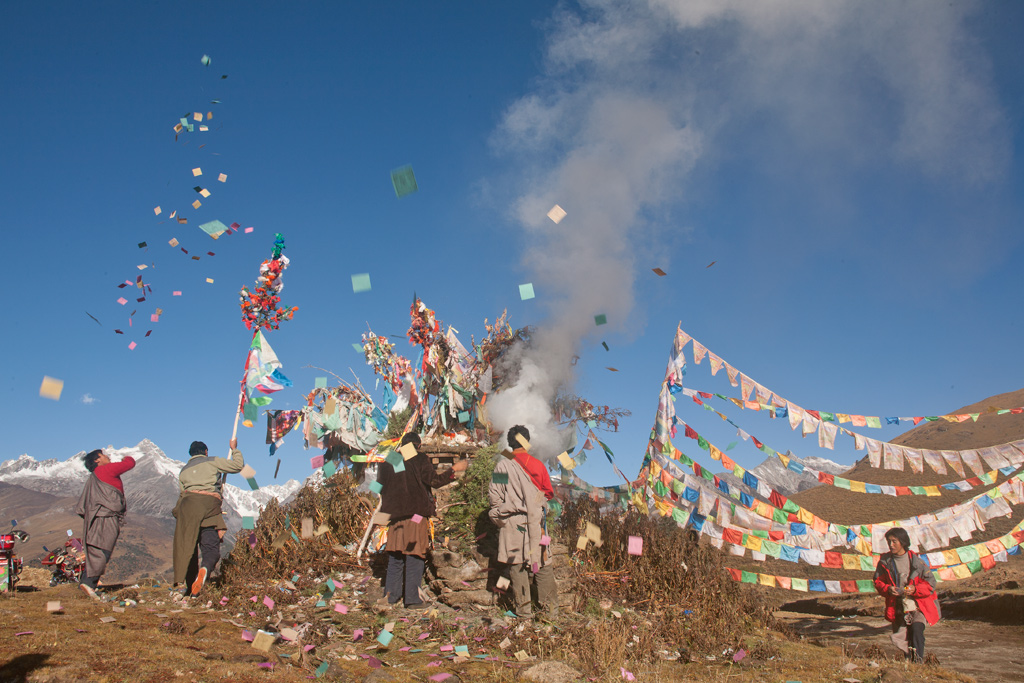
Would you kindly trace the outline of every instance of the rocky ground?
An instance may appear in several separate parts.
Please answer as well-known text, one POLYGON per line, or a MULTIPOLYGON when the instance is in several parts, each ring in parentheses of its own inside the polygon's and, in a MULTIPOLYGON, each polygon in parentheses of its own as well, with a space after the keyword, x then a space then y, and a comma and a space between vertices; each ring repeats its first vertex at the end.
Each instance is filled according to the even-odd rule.
MULTIPOLYGON (((1021 628, 951 620, 929 632, 929 648, 943 664, 914 667, 888 658, 892 651, 878 618, 782 614, 795 635, 776 631, 752 631, 742 647, 698 658, 660 641, 646 616, 622 604, 564 610, 554 622, 521 622, 501 613, 500 608, 467 601, 454 608, 439 600, 430 611, 375 611, 374 604, 382 592, 370 569, 353 563, 351 571, 325 576, 304 575, 227 592, 211 584, 200 600, 174 600, 166 585, 109 587, 104 601, 92 601, 73 586, 49 587, 46 572, 27 569, 20 591, 0 598, 0 681, 250 681, 263 680, 296 681, 314 679, 357 681, 656 681, 1014 681, 1024 637, 1021 628), (983 656, 956 656, 959 647, 983 656)), ((467 582, 465 595, 477 591, 468 566, 474 559, 449 557, 446 567, 465 574, 436 580, 467 582)))

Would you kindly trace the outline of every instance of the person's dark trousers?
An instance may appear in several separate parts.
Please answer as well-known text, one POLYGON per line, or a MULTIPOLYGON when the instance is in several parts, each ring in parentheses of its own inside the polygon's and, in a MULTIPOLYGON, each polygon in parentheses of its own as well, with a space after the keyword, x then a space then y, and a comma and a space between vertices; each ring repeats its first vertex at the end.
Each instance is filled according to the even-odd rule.
POLYGON ((200 531, 198 544, 190 560, 185 580, 185 586, 191 586, 197 577, 200 564, 199 557, 200 549, 202 554, 202 566, 206 568, 208 580, 220 558, 220 539, 217 529, 212 527, 202 527, 200 531))
POLYGON ((419 594, 419 589, 424 572, 425 559, 414 555, 406 555, 400 552, 390 552, 385 587, 389 604, 396 604, 403 596, 403 582, 404 584, 404 605, 408 606, 422 603, 419 594))
POLYGON ((916 662, 924 662, 925 639, 924 634, 926 624, 914 621, 909 627, 909 641, 908 657, 916 662))
MULTIPOLYGON (((80 578, 80 583, 86 585, 95 590, 98 586, 98 582, 101 576, 91 577, 85 576, 87 575, 84 566, 80 578)), ((109 561, 112 551, 98 548, 94 548, 94 551, 101 552, 105 559, 105 563, 109 561)))

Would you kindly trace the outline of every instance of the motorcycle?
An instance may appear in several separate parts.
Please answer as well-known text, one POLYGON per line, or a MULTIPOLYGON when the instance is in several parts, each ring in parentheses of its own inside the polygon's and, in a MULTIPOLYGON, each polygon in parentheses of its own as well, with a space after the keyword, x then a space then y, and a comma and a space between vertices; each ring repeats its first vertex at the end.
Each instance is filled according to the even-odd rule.
POLYGON ((0 534, 0 593, 9 592, 14 592, 22 569, 22 559, 16 556, 14 550, 15 542, 26 542, 30 537, 27 532, 15 529, 8 533, 0 534))
POLYGON ((48 553, 41 561, 43 567, 53 567, 49 586, 54 587, 63 583, 76 583, 80 581, 85 562, 85 551, 80 539, 70 537, 63 548, 58 548, 48 553))

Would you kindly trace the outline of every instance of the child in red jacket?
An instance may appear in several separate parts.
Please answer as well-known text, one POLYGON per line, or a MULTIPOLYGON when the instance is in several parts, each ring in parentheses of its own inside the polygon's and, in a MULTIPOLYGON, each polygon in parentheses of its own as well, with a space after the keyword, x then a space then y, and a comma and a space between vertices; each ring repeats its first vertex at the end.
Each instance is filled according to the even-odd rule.
POLYGON ((935 579, 927 563, 917 554, 909 550, 910 542, 909 535, 904 528, 892 528, 884 535, 891 551, 881 556, 874 575, 874 581, 877 592, 886 597, 885 618, 893 624, 891 638, 892 642, 905 653, 907 658, 917 662, 924 661, 924 632, 926 625, 934 625, 940 620, 940 609, 935 593, 935 579))

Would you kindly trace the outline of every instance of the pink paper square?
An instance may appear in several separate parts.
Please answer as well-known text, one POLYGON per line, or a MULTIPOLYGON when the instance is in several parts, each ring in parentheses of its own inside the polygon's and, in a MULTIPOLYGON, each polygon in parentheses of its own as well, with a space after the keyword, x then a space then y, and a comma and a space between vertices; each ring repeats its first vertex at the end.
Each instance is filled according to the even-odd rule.
POLYGON ((270 596, 264 596, 263 603, 268 609, 273 610, 275 605, 275 601, 268 597, 270 596))
POLYGON ((348 609, 346 605, 340 604, 336 604, 335 607, 335 611, 340 613, 342 614, 346 614, 348 613, 348 609))
POLYGON ((241 637, 244 640, 251 642, 255 639, 253 633, 247 630, 243 630, 241 637))
POLYGON ((324 455, 319 455, 314 457, 310 460, 312 469, 317 469, 323 466, 324 462, 324 455))
POLYGON ((247 234, 253 232, 254 228, 252 227, 247 227, 249 228, 245 228, 244 232, 247 234))
POLYGON ((454 649, 453 645, 448 644, 450 645, 443 645, 439 648, 441 652, 453 651, 454 649))
POLYGON ((155 322, 153 323, 159 322, 159 317, 158 315, 154 313, 155 314, 151 314, 151 322, 155 322))
POLYGON ((222 606, 226 604, 229 600, 230 599, 226 596, 225 596, 221 599, 220 603, 222 606))
POLYGON ((628 536, 628 554, 638 556, 642 554, 643 544, 643 538, 636 536, 628 536))
POLYGON ((175 290, 172 294, 174 296, 181 296, 182 294, 183 293, 179 290, 175 290))
POLYGON ((119 305, 124 305, 127 303, 127 299, 123 298, 125 297, 121 297, 117 299, 117 303, 121 304, 119 305))
POLYGON ((136 342, 132 341, 129 345, 128 347, 130 350, 134 350, 135 349, 137 345, 136 342))
POLYGON ((353 632, 353 642, 357 642, 363 637, 364 633, 364 629, 355 629, 353 632))
POLYGON ((308 644, 304 646, 303 650, 304 652, 308 652, 316 647, 317 646, 310 644, 308 644))
POLYGON ((430 676, 429 678, 431 681, 435 681, 440 682, 451 678, 451 674, 447 673, 441 673, 430 676))
POLYGON ((550 545, 551 539, 550 537, 546 535, 542 535, 542 537, 539 543, 539 544, 543 546, 547 546, 550 545))
POLYGON ((411 519, 414 523, 418 524, 422 522, 423 521, 423 517, 422 516, 418 514, 414 514, 411 519))

